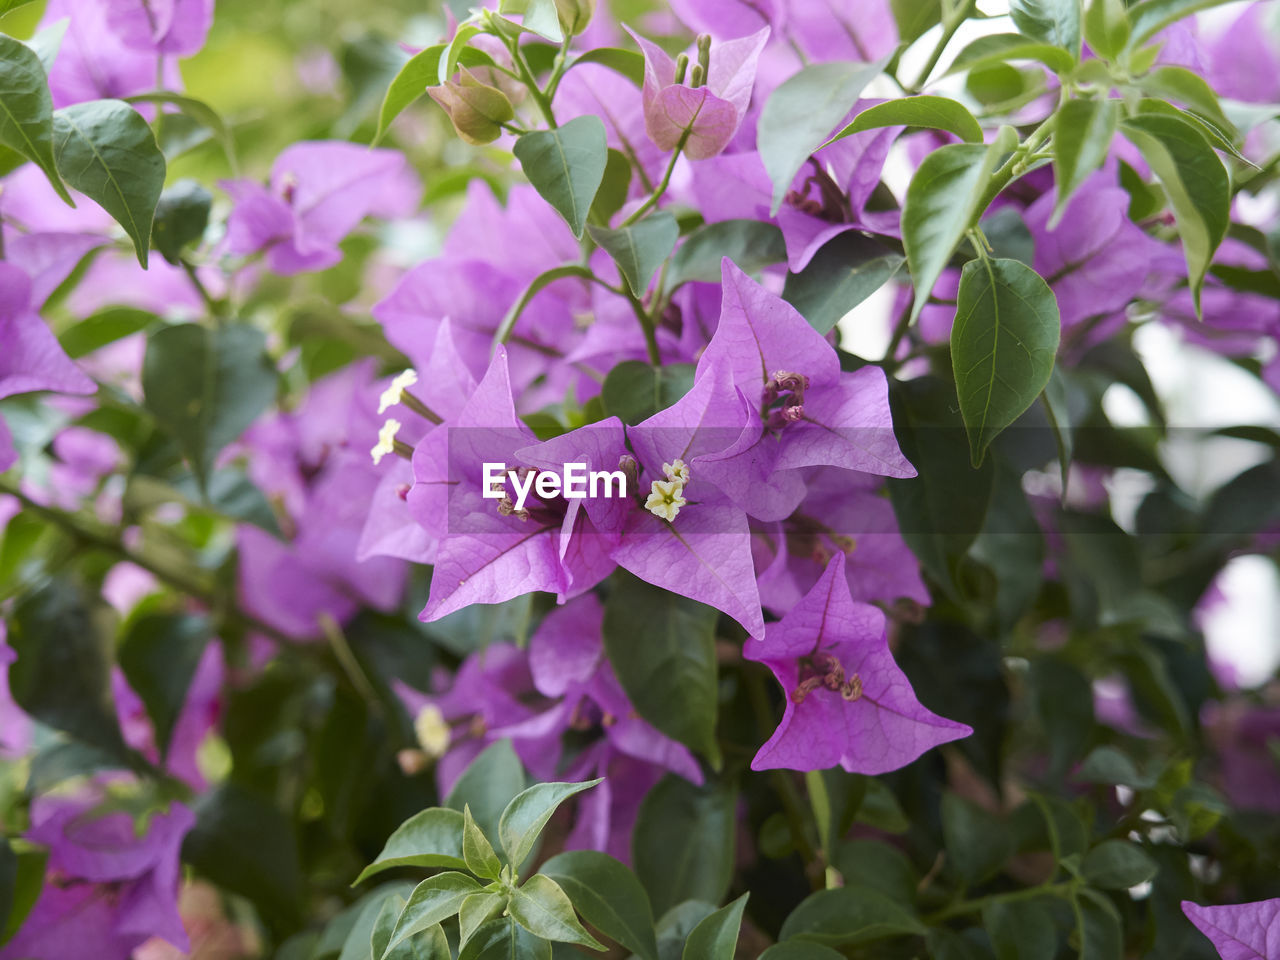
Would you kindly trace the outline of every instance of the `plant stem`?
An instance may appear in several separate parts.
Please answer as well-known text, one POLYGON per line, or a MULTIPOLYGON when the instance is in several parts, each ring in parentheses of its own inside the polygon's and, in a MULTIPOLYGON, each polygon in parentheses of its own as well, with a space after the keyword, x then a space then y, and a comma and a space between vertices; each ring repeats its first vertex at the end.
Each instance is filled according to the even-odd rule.
POLYGON ((968 19, 976 7, 976 0, 966 0, 965 4, 949 19, 943 22, 943 32, 911 90, 917 94, 924 87, 929 77, 938 63, 943 53, 962 23, 968 19))
POLYGON ((656 338, 656 325, 645 310, 641 301, 628 291, 617 291, 624 295, 640 323, 646 343, 647 352, 651 364, 656 367, 661 366, 661 357, 659 348, 656 338))
POLYGON ((212 316, 219 319, 226 315, 225 302, 214 299, 199 277, 196 266, 184 257, 180 262, 191 283, 212 316))
POLYGON ((516 67, 521 79, 525 84, 549 127, 555 129, 558 125, 555 119, 549 98, 539 86, 520 50, 518 39, 513 39, 508 42, 508 48, 511 52, 513 63, 516 67))
POLYGON ((989 905, 1022 901, 1043 896, 1057 896, 1068 894, 1074 886, 1071 882, 1053 883, 962 901, 941 909, 923 918, 926 924, 933 925, 950 918, 980 911, 989 905))
POLYGON ((620 228, 629 226, 638 220, 658 203, 669 185, 675 167, 691 131, 687 128, 674 150, 660 183, 655 187, 648 199, 621 223, 620 228))

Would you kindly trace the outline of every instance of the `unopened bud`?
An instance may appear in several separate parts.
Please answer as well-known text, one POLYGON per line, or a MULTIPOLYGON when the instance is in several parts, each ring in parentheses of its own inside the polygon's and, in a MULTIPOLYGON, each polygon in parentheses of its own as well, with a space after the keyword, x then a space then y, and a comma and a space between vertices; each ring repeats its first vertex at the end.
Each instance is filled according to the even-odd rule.
POLYGON ((694 64, 690 73, 690 86, 694 88, 698 88, 702 86, 705 81, 706 71, 702 64, 694 64))
POLYGON ((681 53, 677 58, 675 67, 674 82, 677 85, 683 84, 688 71, 689 61, 687 54, 681 53))
POLYGON ((467 70, 462 69, 459 81, 449 81, 439 87, 431 88, 427 91, 448 114, 459 137, 467 143, 480 146, 494 141, 501 133, 502 125, 514 119, 514 111, 511 101, 501 90, 483 83, 467 70))
POLYGON ((702 34, 697 38, 698 60, 698 64, 702 69, 702 74, 705 79, 709 74, 709 62, 710 56, 711 38, 709 34, 702 34))
POLYGON ((576 36, 586 29, 595 12, 596 0, 554 0, 561 26, 567 36, 576 36))

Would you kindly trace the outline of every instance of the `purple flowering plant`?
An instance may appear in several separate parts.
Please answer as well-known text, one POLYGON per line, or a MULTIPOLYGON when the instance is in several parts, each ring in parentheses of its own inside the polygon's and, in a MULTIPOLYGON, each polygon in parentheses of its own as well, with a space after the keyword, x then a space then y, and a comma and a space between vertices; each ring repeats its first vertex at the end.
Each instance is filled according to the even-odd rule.
POLYGON ((319 0, 0 0, 0 960, 641 958, 1035 960, 1280 960, 1280 590, 1239 589, 1241 569, 1280 583, 1280 10, 1276 0, 498 0, 352 5, 319 0))

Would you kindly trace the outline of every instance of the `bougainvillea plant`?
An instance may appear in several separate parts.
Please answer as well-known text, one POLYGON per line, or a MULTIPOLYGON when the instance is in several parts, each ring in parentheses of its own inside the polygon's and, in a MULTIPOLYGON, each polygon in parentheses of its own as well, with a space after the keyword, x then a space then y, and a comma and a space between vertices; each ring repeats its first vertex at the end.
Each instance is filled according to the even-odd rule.
POLYGON ((639 958, 645 960, 928 958, 943 960, 1280 959, 1280 620, 1275 599, 1280 517, 1280 3, 1200 0, 573 0, 354 4, 309 0, 0 0, 0 960, 639 958))

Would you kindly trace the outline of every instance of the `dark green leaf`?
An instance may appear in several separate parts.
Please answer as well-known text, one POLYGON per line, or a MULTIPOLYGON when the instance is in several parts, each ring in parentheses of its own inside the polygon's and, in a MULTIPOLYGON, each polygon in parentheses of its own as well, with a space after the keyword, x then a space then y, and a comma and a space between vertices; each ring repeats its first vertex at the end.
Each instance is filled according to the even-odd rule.
POLYGON ((183 707, 188 689, 212 633, 211 625, 205 617, 193 614, 150 614, 134 620, 120 646, 118 660, 130 686, 142 701, 152 722, 161 756, 165 756, 176 723, 183 707))
POLYGON ((1230 216, 1230 178, 1220 159, 1201 133, 1184 118, 1156 114, 1140 114, 1123 121, 1122 127, 1127 137, 1137 146, 1165 189, 1178 225, 1197 313, 1200 309, 1200 293, 1207 268, 1226 233, 1230 216))
POLYGON ((474 759, 459 778, 446 799, 446 806, 458 810, 469 805, 477 824, 486 836, 498 836, 498 825, 502 812, 516 795, 523 791, 526 785, 524 770, 512 747, 510 740, 504 739, 492 744, 474 759))
POLYGON ((1203 77, 1184 67, 1176 66, 1161 66, 1138 80, 1138 86, 1150 96, 1178 102, 1213 123, 1229 139, 1235 135, 1234 127, 1223 111, 1217 95, 1203 77))
POLYGON ((154 212, 164 184, 166 163, 149 125, 133 108, 121 100, 97 100, 72 105, 55 111, 53 117, 55 163, 65 182, 97 202, 122 226, 133 241, 139 262, 146 268, 154 212))
POLYGON ((178 264, 183 248, 200 240, 207 226, 212 200, 211 194, 198 182, 191 180, 181 180, 163 192, 158 203, 152 230, 152 242, 154 247, 171 264, 178 264))
POLYGON ((855 232, 842 235, 824 245, 800 273, 788 273, 782 297, 789 301, 815 329, 824 334, 833 329, 840 319, 878 290, 898 272, 906 261, 901 255, 886 251, 878 244, 855 232))
POLYGON ((181 324, 158 329, 148 339, 142 374, 144 404, 178 443, 197 476, 202 481, 221 450, 238 437, 275 397, 277 382, 276 372, 265 352, 266 339, 258 330, 243 324, 232 324, 213 329, 197 324, 181 324))
POLYGON ((1119 119, 1119 102, 1114 100, 1095 100, 1073 99, 1060 106, 1055 122, 1054 152, 1054 178, 1057 185, 1057 199, 1050 227, 1056 226, 1070 197, 1089 175, 1099 168, 1107 156, 1119 119))
POLYGON ((667 285, 670 290, 690 281, 720 283, 722 275, 722 260, 727 257, 746 273, 755 273, 763 267, 786 260, 786 249, 781 231, 773 224, 752 220, 726 220, 706 225, 695 232, 682 244, 673 258, 668 272, 667 285))
POLYGON ((1030 266, 1034 265, 1035 241, 1021 213, 1013 206, 1003 206, 981 219, 980 226, 995 257, 1018 260, 1030 266))
POLYGON ((900 935, 923 935, 927 930, 906 907, 873 888, 853 886, 818 891, 808 897, 788 916, 778 936, 783 940, 796 937, 834 946, 848 947, 900 935))
POLYGON ((576 277, 590 280, 594 275, 589 268, 575 264, 569 264, 546 270, 534 278, 521 296, 512 306, 499 325, 494 337, 494 343, 502 343, 506 341, 523 311, 536 295, 553 282, 568 277, 576 277))
POLYGON ((882 72, 887 59, 868 64, 841 62, 820 63, 803 68, 776 88, 765 103, 758 122, 757 139, 761 159, 773 185, 771 215, 776 215, 795 177, 808 157, 826 141, 835 126, 853 107, 865 86, 882 72))
POLYGON ((974 884, 989 878, 996 873, 1012 853, 1010 832, 1001 819, 969 800, 949 790, 943 794, 941 806, 943 832, 949 865, 953 866, 966 883, 974 884))
POLYGON ((980 464, 991 441, 1029 407, 1045 387, 1053 368, 1060 337, 1060 322, 1056 298, 1048 285, 1034 270, 1019 261, 1003 259, 969 261, 963 269, 957 299, 957 311, 951 335, 952 361, 961 411, 969 438, 972 463, 980 464))
MULTIPOLYGON (((550 943, 530 933, 508 916, 488 921, 477 929, 458 954, 458 960, 552 960, 552 947, 550 943)), ((446 955, 442 954, 439 960, 446 960, 446 955)), ((438 960, 433 956, 427 960, 438 960)))
POLYGON ((564 36, 554 0, 501 0, 500 12, 520 15, 522 19, 520 25, 522 30, 535 34, 557 44, 563 42, 564 36))
POLYGON ((66 202, 72 203, 55 166, 53 139, 53 108, 44 68, 37 54, 24 44, 4 34, 0 34, 0 142, 36 164, 43 170, 53 187, 66 202))
POLYGON ((1064 497, 1067 491, 1070 465, 1073 457, 1074 439, 1073 425, 1066 378, 1059 367, 1055 365, 1041 398, 1044 404, 1046 415, 1053 433, 1057 450, 1064 497))
POLYGON ((978 70, 995 65, 1003 65, 1010 61, 1033 60, 1044 64, 1056 73, 1064 73, 1070 70, 1074 64, 1074 57, 1061 48, 1050 44, 1029 42, 1024 35, 1006 33, 989 35, 975 39, 958 54, 948 72, 952 73, 964 70, 978 70))
POLYGON ((1116 908, 1109 898, 1095 891, 1085 889, 1073 900, 1079 940, 1079 960, 1121 960, 1124 954, 1124 939, 1121 919, 1116 908))
POLYGON ((1010 13, 1016 27, 1025 36, 1066 50, 1074 59, 1079 57, 1082 37, 1081 12, 1081 0, 1010 0, 1010 13))
POLYGON ((1058 940, 1051 913, 1042 903, 1033 900, 991 904, 982 911, 983 923, 991 940, 998 960, 1052 960, 1057 952, 1058 940))
POLYGON ((1106 889, 1127 889, 1151 879, 1156 873, 1157 865, 1140 847, 1125 840, 1114 839, 1103 841, 1088 852, 1081 864, 1081 875, 1092 885, 1106 889))
POLYGON ((624 361, 613 368, 605 379, 601 394, 604 409, 607 415, 619 417, 624 423, 635 425, 675 403, 692 387, 695 367, 691 364, 671 364, 655 367, 641 361, 624 361))
POLYGON ((591 238, 610 254, 634 295, 643 296, 647 290, 653 275, 672 253, 679 236, 679 228, 673 216, 665 211, 657 211, 635 224, 615 230, 593 226, 587 227, 591 238))
POLYGON ((643 86, 644 58, 639 52, 620 48, 602 47, 589 50, 578 57, 566 68, 566 72, 579 65, 594 63, 605 67, 627 78, 637 87, 643 86))
POLYGON ((35 904, 43 887, 48 851, 22 840, 11 841, 0 836, 0 946, 12 938, 29 914, 35 904))
POLYGON ((1088 742, 1094 725, 1093 691, 1091 680, 1063 658, 1044 656, 1033 661, 1031 668, 1031 684, 1034 691, 1036 712, 1049 744, 1049 773, 1055 777, 1061 778, 1079 758, 1088 742))
POLYGON ((445 808, 429 808, 411 817, 392 833, 377 858, 363 870, 356 880, 357 884, 382 871, 403 866, 428 867, 442 867, 459 870, 466 868, 462 848, 463 814, 456 810, 445 808))
POLYGON ((887 101, 862 111, 846 126, 828 140, 828 144, 865 130, 894 126, 918 127, 949 131, 969 143, 983 143, 983 133, 981 127, 966 107, 951 98, 928 95, 922 95, 887 101))
POLYGON ((1118 748, 1110 745, 1104 745, 1094 749, 1082 762, 1072 779, 1080 782, 1097 783, 1111 785, 1122 785, 1138 789, 1144 789, 1153 785, 1153 781, 1148 777, 1140 773, 1133 760, 1118 748))
POLYGON ((60 341, 67 354, 74 359, 84 356, 108 344, 143 330, 158 319, 152 314, 135 308, 119 307, 104 309, 69 327, 60 337, 60 341))
POLYGON ((645 960, 657 960, 657 946, 654 930, 654 922, 648 897, 635 874, 623 864, 607 854, 591 850, 574 850, 560 853, 542 865, 539 872, 551 877, 565 891, 577 912, 595 928, 645 960))
POLYGON ((771 946, 760 955, 759 960, 840 960, 844 956, 830 947, 817 943, 798 940, 791 940, 771 946))
POLYGON ((543 874, 535 874, 512 895, 509 907, 511 917, 529 932, 548 940, 578 944, 600 950, 606 949, 583 928, 567 895, 551 877, 543 874))
POLYGON ((663 912, 682 901, 692 899, 720 902, 728 888, 732 874, 737 792, 726 785, 714 784, 698 787, 675 775, 668 775, 646 795, 641 805, 632 837, 632 855, 636 873, 644 886, 656 911, 663 912))
POLYGON ((743 913, 749 894, 744 894, 731 903, 703 919, 688 936, 683 953, 684 960, 734 960, 743 913))
POLYGON ((639 714, 667 735, 699 751, 718 764, 719 749, 715 736, 718 696, 715 632, 718 613, 715 609, 651 585, 620 569, 615 575, 613 589, 607 601, 603 627, 604 648, 622 686, 639 714))
POLYGON ((1089 841, 1089 831, 1080 809, 1060 797, 1032 793, 1032 799, 1039 809, 1045 821, 1050 847, 1059 863, 1072 858, 1083 856, 1089 841))
POLYGON ((577 238, 581 238, 590 208, 602 181, 607 161, 607 145, 603 122, 593 114, 576 118, 557 128, 523 135, 515 143, 514 152, 526 176, 542 197, 563 216, 577 238))
POLYGON ((602 778, 590 781, 565 783, 537 783, 515 796, 502 812, 498 827, 498 836, 511 866, 518 872, 532 850, 543 829, 560 804, 569 798, 602 782, 602 778))

